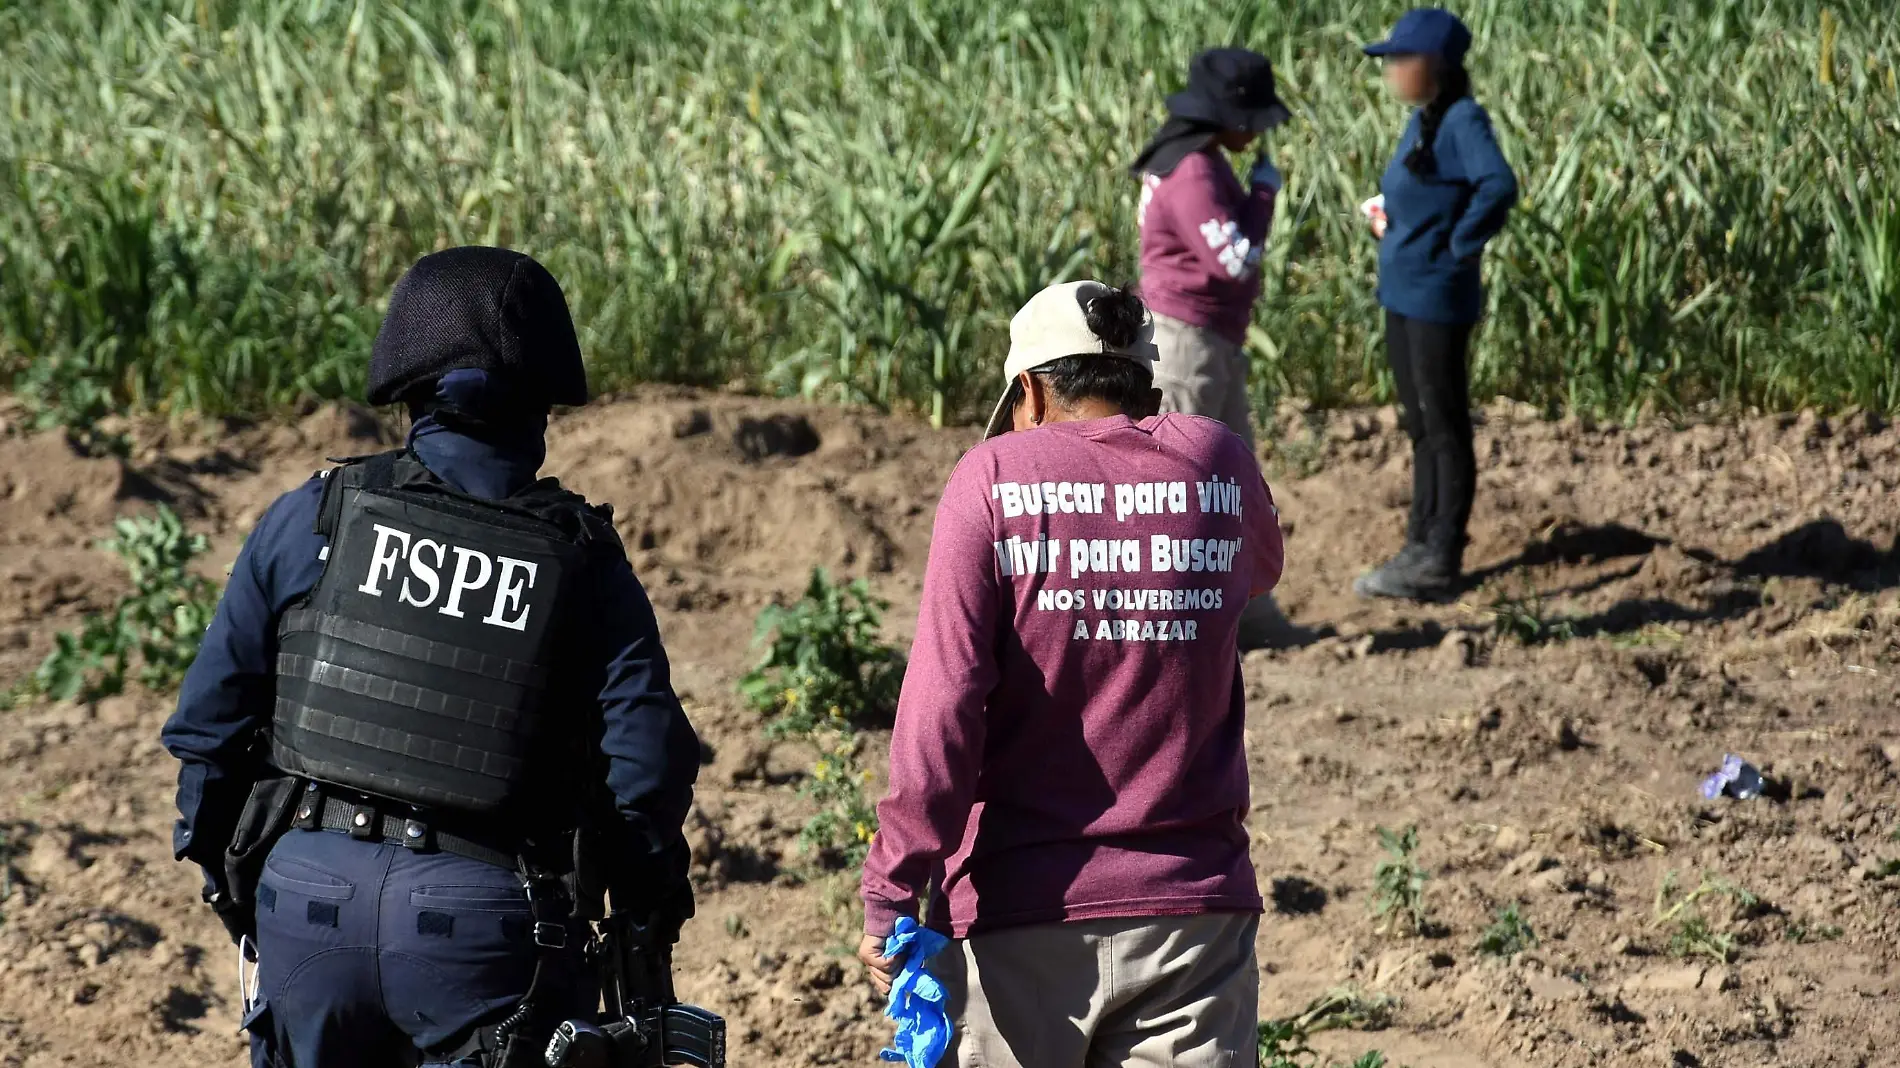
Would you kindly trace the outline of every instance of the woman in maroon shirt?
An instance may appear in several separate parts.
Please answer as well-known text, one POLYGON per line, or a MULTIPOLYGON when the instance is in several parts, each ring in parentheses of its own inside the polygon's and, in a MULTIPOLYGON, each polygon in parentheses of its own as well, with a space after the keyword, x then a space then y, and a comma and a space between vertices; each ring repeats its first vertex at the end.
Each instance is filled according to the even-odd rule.
POLYGON ((1013 318, 1001 398, 983 441, 956 465, 937 509, 913 642, 890 747, 890 786, 862 878, 866 933, 858 952, 885 993, 899 963, 884 956, 887 939, 929 899, 929 923, 958 940, 934 960, 958 1031, 943 1066, 1010 1068, 1121 1064, 1213 1068, 1253 1063, 1259 980, 1254 945, 1262 903, 1249 851, 1245 697, 1233 645, 1246 598, 1271 590, 1284 568, 1283 542, 1272 497, 1245 443, 1212 418, 1154 413, 1153 349, 1140 301, 1094 281, 1045 288, 1013 318))
MULTIPOLYGON (((1143 185, 1137 214, 1141 240, 1141 297, 1152 313, 1158 354, 1153 381, 1162 394, 1162 410, 1218 418, 1253 448, 1245 335, 1260 288, 1259 262, 1282 178, 1263 148, 1257 155, 1244 188, 1221 151, 1244 152, 1258 143, 1262 132, 1283 123, 1290 114, 1277 95, 1271 62, 1250 50, 1229 48, 1206 51, 1191 61, 1186 89, 1167 98, 1170 116, 1131 167, 1143 185)), ((1290 644, 1297 633, 1268 596, 1251 603, 1241 622, 1240 644, 1244 648, 1290 644)))

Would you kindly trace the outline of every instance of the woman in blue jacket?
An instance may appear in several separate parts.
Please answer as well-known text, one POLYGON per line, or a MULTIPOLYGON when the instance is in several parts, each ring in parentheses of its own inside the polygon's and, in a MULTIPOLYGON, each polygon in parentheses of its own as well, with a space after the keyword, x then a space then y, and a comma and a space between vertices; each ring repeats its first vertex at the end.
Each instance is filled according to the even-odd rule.
POLYGON ((1417 9, 1402 17, 1387 40, 1365 47, 1366 54, 1383 58, 1386 79, 1397 96, 1416 107, 1382 180, 1383 212, 1373 212, 1373 231, 1380 240, 1378 297, 1385 311, 1388 356, 1413 445, 1414 487, 1405 546, 1395 558, 1356 581, 1355 590, 1363 596, 1435 601, 1457 593, 1476 481, 1468 376, 1468 345, 1482 306, 1480 260, 1485 244, 1501 230, 1518 195, 1517 181, 1496 142, 1487 113, 1472 99, 1464 61, 1472 35, 1457 17, 1442 9, 1417 9))

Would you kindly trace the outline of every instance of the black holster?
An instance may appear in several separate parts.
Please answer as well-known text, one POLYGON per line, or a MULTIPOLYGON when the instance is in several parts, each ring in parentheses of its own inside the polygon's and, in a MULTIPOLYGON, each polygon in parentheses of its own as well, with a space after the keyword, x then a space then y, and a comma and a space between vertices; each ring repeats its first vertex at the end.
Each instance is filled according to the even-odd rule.
POLYGON ((224 855, 225 892, 229 895, 230 906, 248 912, 254 908, 257 885, 267 856, 277 841, 289 828, 303 782, 295 776, 274 776, 260 780, 253 786, 224 855))

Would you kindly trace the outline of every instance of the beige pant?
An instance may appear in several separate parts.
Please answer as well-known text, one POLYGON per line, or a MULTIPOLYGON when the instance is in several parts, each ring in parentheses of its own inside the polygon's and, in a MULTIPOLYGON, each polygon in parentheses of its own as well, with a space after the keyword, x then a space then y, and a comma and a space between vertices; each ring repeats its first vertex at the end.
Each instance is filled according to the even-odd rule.
MULTIPOLYGON (((1155 328, 1154 339, 1159 355, 1154 371, 1154 385, 1162 391, 1161 411, 1201 415, 1219 419, 1244 440, 1252 453, 1256 443, 1251 426, 1250 391, 1248 387, 1249 361, 1242 347, 1210 330, 1157 313, 1152 316, 1155 328)), ((1270 594, 1251 599, 1241 615, 1240 645, 1246 649, 1290 645, 1296 632, 1270 594)))
POLYGON ((1251 1068, 1257 1057, 1258 972, 1255 945, 1259 917, 1245 914, 1202 915, 1035 925, 982 934, 954 943, 932 964, 946 988, 955 1023, 955 1036, 941 1066, 950 1068, 1251 1068))
POLYGON ((1254 445, 1248 384, 1249 361, 1242 347, 1215 332, 1158 313, 1153 315, 1155 342, 1159 356, 1154 369, 1154 385, 1162 391, 1161 411, 1194 414, 1219 419, 1246 441, 1251 452, 1254 445))

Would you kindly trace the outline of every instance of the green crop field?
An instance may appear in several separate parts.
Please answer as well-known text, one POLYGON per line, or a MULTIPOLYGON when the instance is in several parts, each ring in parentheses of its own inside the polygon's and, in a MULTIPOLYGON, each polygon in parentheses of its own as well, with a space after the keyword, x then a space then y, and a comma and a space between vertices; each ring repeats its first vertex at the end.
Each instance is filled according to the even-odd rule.
MULTIPOLYGON (((1375 250, 1353 209, 1375 186, 1404 117, 1357 46, 1379 35, 1405 5, 1367 0, 1028 0, 1002 5, 965 0, 413 0, 0 0, 0 379, 53 419, 79 424, 112 410, 246 412, 355 390, 388 288, 414 257, 450 243, 499 243, 534 253, 563 281, 600 386, 662 380, 779 390, 966 419, 990 392, 1013 309, 1041 284, 1063 277, 1133 278, 1135 185, 1124 170, 1196 48, 1240 42, 1273 56, 1297 118, 1271 142, 1288 182, 1275 222, 1252 345, 1260 403, 1291 394, 1328 406, 1386 397, 1372 287, 1375 250)), ((1900 23, 1884 0, 1469 0, 1475 83, 1522 178, 1526 199, 1488 261, 1489 316, 1474 357, 1477 392, 1613 418, 1714 408, 1900 407, 1900 23)))

